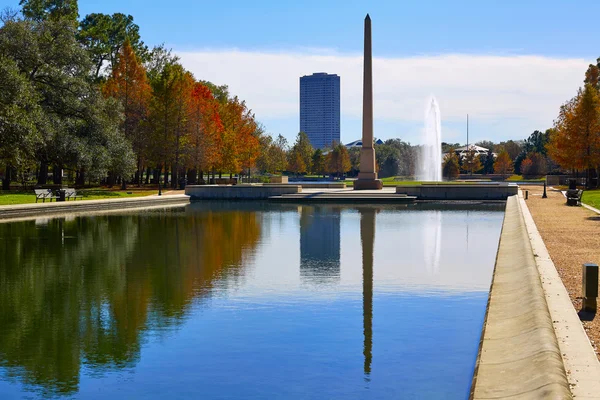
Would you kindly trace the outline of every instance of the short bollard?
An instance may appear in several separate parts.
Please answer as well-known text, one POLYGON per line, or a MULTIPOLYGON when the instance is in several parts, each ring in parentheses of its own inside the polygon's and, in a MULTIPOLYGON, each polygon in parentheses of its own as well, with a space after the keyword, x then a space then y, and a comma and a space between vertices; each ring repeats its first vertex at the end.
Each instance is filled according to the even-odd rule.
POLYGON ((529 194, 527 189, 525 192, 525 200, 528 200, 528 194, 529 194))
POLYGON ((583 294, 582 305, 582 310, 589 312, 596 312, 597 308, 598 287, 599 279, 599 268, 597 264, 589 263, 583 263, 582 284, 583 294))

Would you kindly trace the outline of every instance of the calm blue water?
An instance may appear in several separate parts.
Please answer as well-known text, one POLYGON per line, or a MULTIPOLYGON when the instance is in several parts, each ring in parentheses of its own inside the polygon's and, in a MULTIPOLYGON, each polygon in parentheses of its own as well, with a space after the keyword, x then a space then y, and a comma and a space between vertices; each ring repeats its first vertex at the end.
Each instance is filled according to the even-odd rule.
POLYGON ((90 399, 122 398, 291 399, 463 399, 468 398, 503 216, 503 206, 451 209, 432 206, 392 207, 349 207, 270 205, 261 203, 195 204, 182 208, 0 224, 0 399, 55 397, 90 399))

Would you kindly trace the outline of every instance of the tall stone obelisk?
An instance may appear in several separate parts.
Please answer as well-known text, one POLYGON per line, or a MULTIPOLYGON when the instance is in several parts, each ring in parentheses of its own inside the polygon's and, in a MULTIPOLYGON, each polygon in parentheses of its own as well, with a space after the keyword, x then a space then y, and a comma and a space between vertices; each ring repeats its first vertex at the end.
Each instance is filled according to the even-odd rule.
POLYGON ((371 20, 369 15, 367 14, 364 25, 364 59, 363 82, 363 109, 362 132, 362 145, 360 157, 360 171, 357 179, 354 184, 354 190, 364 190, 373 189, 380 190, 383 186, 382 181, 377 179, 373 132, 373 97, 372 74, 372 56, 371 33, 371 20))

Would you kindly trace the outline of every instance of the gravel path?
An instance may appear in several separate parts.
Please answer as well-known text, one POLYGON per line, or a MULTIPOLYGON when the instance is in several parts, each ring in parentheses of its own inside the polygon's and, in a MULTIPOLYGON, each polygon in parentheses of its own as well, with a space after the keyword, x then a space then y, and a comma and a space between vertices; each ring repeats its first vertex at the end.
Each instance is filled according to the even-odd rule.
MULTIPOLYGON (((586 262, 600 263, 600 215, 593 212, 583 207, 566 207, 566 198, 558 191, 547 190, 548 198, 542 200, 543 187, 524 186, 520 189, 529 191, 529 198, 526 202, 529 208, 550 255, 577 311, 581 310, 582 276, 582 264, 586 262)), ((589 321, 583 321, 584 327, 591 341, 596 354, 600 359, 600 313, 589 321)))

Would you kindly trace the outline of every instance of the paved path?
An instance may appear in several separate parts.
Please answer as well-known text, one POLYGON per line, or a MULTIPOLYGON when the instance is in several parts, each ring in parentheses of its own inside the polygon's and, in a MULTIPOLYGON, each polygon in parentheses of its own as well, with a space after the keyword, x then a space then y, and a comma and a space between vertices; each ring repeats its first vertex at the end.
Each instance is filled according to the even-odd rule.
MULTIPOLYGON (((524 187, 523 190, 529 190, 529 198, 526 202, 557 271, 569 294, 570 299, 576 311, 581 310, 582 280, 582 264, 586 262, 600 263, 600 216, 584 207, 572 207, 566 206, 566 200, 560 191, 548 190, 548 199, 542 199, 541 195, 544 189, 537 187, 524 187)), ((600 356, 600 350, 598 346, 600 339, 600 315, 588 321, 583 321, 583 325, 598 356, 600 356)))

